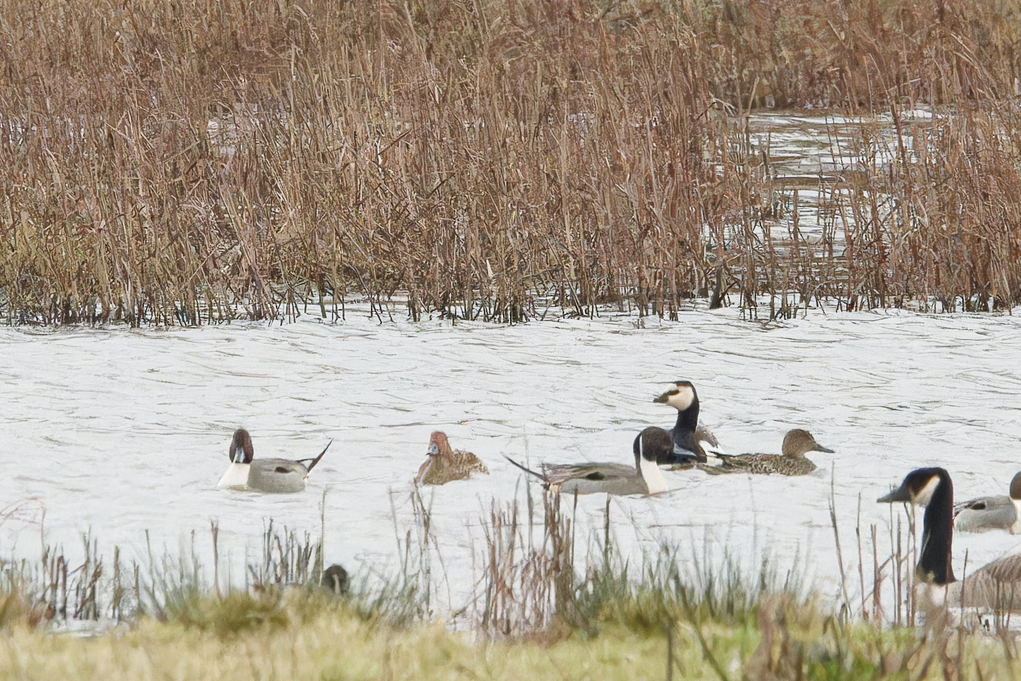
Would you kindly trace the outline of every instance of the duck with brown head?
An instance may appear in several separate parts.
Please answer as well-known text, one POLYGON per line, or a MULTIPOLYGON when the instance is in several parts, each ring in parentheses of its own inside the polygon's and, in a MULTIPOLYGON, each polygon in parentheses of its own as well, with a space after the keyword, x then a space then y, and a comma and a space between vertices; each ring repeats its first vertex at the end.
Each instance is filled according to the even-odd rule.
POLYGON ((299 460, 292 460, 273 458, 255 460, 250 434, 243 428, 238 428, 234 433, 229 451, 231 463, 216 487, 226 489, 257 491, 267 493, 290 493, 303 491, 308 474, 322 458, 331 444, 332 440, 317 457, 299 460))
POLYGON ((440 485, 456 480, 468 479, 473 472, 488 474, 488 469, 472 452, 451 449, 447 436, 442 432, 436 431, 431 434, 427 460, 421 465, 415 480, 415 484, 430 485, 440 485))
POLYGON ((770 454, 753 454, 731 455, 717 453, 713 455, 722 461, 722 466, 705 469, 711 472, 744 472, 756 474, 774 474, 790 476, 808 475, 818 467, 804 455, 811 451, 833 453, 832 449, 820 445, 808 431, 801 429, 792 429, 786 433, 782 446, 782 455, 770 454))

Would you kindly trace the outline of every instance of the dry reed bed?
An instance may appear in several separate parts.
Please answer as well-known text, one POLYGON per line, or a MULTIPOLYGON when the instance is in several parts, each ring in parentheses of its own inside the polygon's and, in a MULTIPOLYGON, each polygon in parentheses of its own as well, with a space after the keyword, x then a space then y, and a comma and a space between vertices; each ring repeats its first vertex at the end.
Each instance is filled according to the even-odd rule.
POLYGON ((509 321, 533 318, 548 304, 591 315, 598 304, 635 305, 641 314, 673 314, 694 295, 752 306, 767 294, 777 315, 809 300, 858 307, 933 303, 944 309, 1006 307, 1021 301, 1017 125, 1014 101, 1018 3, 796 2, 599 3, 582 0, 496 2, 184 3, 1 0, 0 21, 0 304, 8 323, 202 323, 236 317, 273 318, 319 303, 323 315, 341 315, 342 295, 358 294, 381 306, 399 296, 413 318, 430 313, 509 321), (793 192, 776 184, 749 141, 744 114, 766 105, 836 107, 851 114, 894 113, 898 135, 892 161, 877 160, 875 136, 862 126, 858 172, 844 175, 825 209, 838 217, 831 238, 813 243, 771 208, 793 192), (923 105, 942 113, 926 125, 900 126, 899 111, 923 105))

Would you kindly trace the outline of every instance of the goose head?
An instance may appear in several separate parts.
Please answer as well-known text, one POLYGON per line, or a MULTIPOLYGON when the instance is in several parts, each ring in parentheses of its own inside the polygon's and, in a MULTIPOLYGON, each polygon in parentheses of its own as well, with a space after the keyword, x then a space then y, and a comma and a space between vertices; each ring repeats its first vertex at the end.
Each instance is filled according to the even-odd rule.
POLYGON ((948 473, 944 468, 931 467, 918 469, 908 474, 899 488, 880 498, 877 502, 903 502, 926 506, 923 521, 923 534, 919 560, 915 571, 921 581, 942 585, 956 582, 951 563, 953 520, 953 485, 948 473))
POLYGON ((664 392, 653 400, 656 403, 664 403, 669 405, 682 412, 688 410, 693 406, 697 407, 698 403, 698 399, 696 391, 692 383, 686 380, 679 380, 670 384, 665 388, 664 392))

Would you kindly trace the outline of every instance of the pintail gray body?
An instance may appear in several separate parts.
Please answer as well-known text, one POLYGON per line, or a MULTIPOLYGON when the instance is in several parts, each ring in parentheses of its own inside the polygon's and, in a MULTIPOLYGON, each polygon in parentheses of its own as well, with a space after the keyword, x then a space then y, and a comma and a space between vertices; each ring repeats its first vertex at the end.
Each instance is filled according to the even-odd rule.
POLYGON ((317 457, 299 460, 290 460, 278 458, 254 459, 254 451, 249 433, 242 427, 235 431, 229 451, 231 462, 227 470, 218 482, 218 488, 227 489, 257 491, 267 493, 291 493, 303 491, 308 474, 324 455, 332 442, 332 440, 317 457))
POLYGON ((669 465, 689 467, 698 462, 707 462, 706 447, 718 448, 718 443, 712 433, 698 425, 699 401, 696 390, 690 381, 680 380, 669 385, 653 402, 667 404, 678 410, 677 421, 671 430, 655 427, 647 427, 634 439, 633 452, 637 458, 641 447, 654 452, 656 460, 660 465, 669 465))
POLYGON ((709 472, 745 472, 755 474, 773 474, 791 476, 807 475, 818 467, 804 455, 812 451, 833 453, 833 450, 820 445, 808 431, 801 429, 792 429, 785 434, 782 447, 783 455, 767 454, 753 454, 731 455, 715 453, 723 464, 718 468, 702 467, 709 472))
POLYGON ((970 574, 962 581, 957 580, 952 569, 953 505, 953 485, 949 475, 944 468, 922 468, 909 473, 899 488, 878 499, 879 502, 899 502, 912 503, 925 506, 920 557, 916 569, 916 576, 920 583, 916 588, 920 603, 927 609, 949 607, 971 607, 988 609, 1000 612, 1016 612, 1021 610, 1021 556, 1013 555, 995 561, 970 574))
POLYGON ((473 453, 465 451, 452 449, 446 436, 443 432, 437 431, 431 434, 427 458, 420 468, 415 479, 415 485, 440 485, 456 480, 468 479, 473 472, 488 474, 488 469, 473 453))
POLYGON ((508 461, 525 472, 542 480, 545 488, 552 492, 581 494, 604 493, 616 495, 652 495, 667 491, 667 484, 656 461, 655 452, 647 451, 639 443, 639 450, 635 457, 635 464, 631 466, 613 463, 596 463, 572 465, 564 464, 543 464, 541 473, 533 471, 507 457, 508 461))
POLYGON ((966 532, 978 532, 990 530, 1006 530, 1013 534, 1021 534, 1021 471, 1013 477, 1009 489, 1009 496, 990 496, 974 499, 957 504, 954 511, 954 520, 955 530, 966 532))

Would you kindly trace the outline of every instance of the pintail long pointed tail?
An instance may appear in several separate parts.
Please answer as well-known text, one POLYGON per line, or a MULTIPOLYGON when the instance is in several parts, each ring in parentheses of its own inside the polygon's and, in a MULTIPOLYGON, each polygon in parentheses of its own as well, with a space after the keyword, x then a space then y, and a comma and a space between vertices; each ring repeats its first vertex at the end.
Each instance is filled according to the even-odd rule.
POLYGON ((306 475, 310 472, 323 457, 329 448, 333 441, 332 438, 326 446, 319 455, 313 458, 309 459, 302 459, 297 461, 300 463, 305 464, 305 462, 311 462, 306 465, 306 475))
POLYGON ((530 469, 514 460, 505 454, 504 458, 508 460, 513 465, 524 472, 534 476, 540 479, 548 486, 549 482, 546 476, 530 469))

